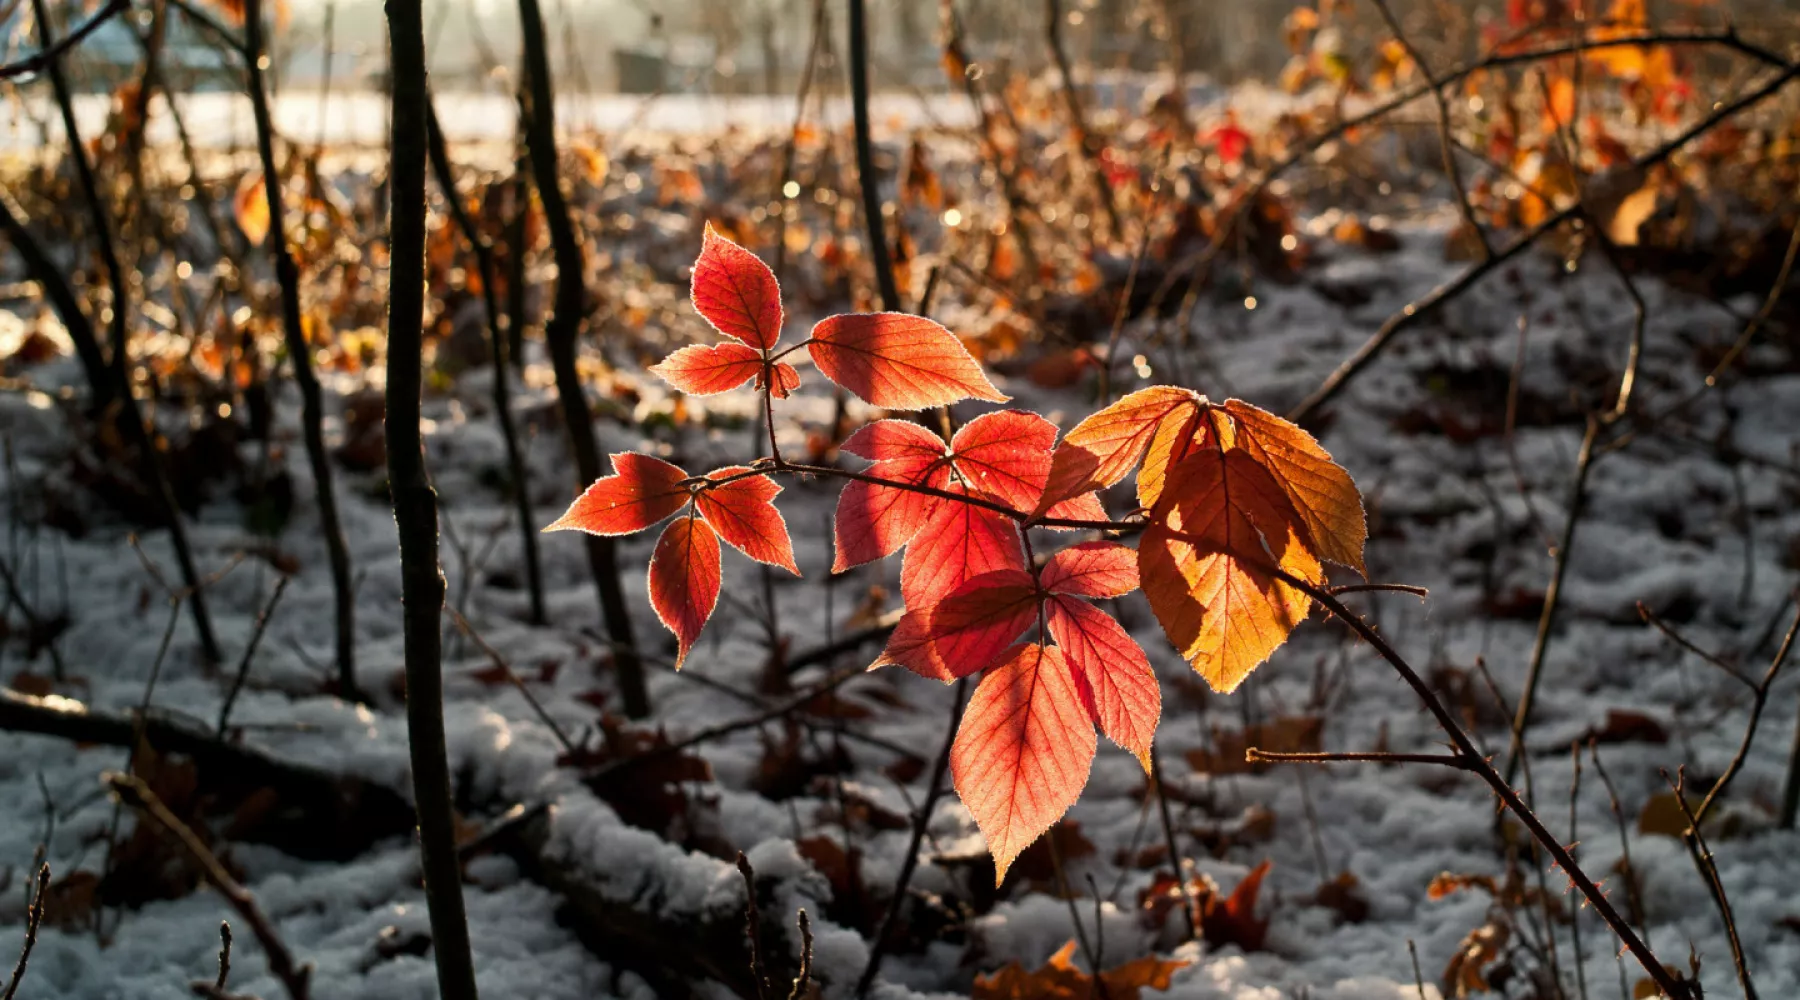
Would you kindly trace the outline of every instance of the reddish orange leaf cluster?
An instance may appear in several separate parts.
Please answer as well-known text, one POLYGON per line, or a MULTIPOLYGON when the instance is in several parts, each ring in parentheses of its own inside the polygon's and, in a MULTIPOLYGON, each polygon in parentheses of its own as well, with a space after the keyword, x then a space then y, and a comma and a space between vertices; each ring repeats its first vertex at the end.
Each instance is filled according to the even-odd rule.
MULTIPOLYGON (((876 419, 845 440, 841 450, 871 463, 862 472, 847 471, 834 518, 835 573, 906 550, 900 575, 905 612, 875 665, 894 664, 945 682, 982 673, 955 739, 950 760, 957 790, 987 838, 1000 879, 1020 853, 1061 817, 1080 795, 1097 749, 1096 728, 1148 767, 1162 706, 1157 679, 1146 654, 1118 621, 1092 603, 1143 589, 1167 637, 1217 691, 1228 692, 1276 649, 1311 608, 1307 588, 1322 585, 1327 561, 1361 571, 1366 529, 1360 496, 1348 475, 1304 430, 1239 400, 1216 404, 1187 388, 1154 385, 1085 418, 1058 443, 1056 425, 1036 413, 1004 409, 973 418, 949 439, 906 419, 876 419), (1046 528, 1116 530, 1098 494, 1135 471, 1144 531, 1136 550, 1111 540, 1078 542, 1035 562, 1029 556, 1032 531, 1046 528)), ((822 320, 803 344, 777 351, 784 317, 777 279, 757 257, 709 228, 692 273, 695 309, 728 341, 679 349, 652 369, 677 389, 698 394, 728 391, 752 380, 770 398, 783 398, 800 385, 799 373, 780 358, 804 345, 818 370, 875 407, 916 410, 970 399, 1006 402, 956 336, 929 319, 892 313, 840 315, 822 320)), ((720 539, 755 560, 799 573, 771 474, 797 470, 783 463, 722 468, 700 477, 647 454, 613 455, 614 474, 595 482, 550 529, 619 535, 640 531, 683 511, 658 540, 650 563, 649 590, 654 611, 677 638, 679 667, 715 608, 721 583, 720 539)))

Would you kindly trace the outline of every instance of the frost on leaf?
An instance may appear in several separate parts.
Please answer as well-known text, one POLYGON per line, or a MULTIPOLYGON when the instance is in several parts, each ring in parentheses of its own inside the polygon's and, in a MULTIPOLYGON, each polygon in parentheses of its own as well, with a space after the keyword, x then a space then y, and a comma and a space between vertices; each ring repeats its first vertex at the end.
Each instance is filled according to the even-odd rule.
POLYGON ((756 255, 718 234, 709 223, 706 228, 702 250, 693 267, 691 283, 691 299, 697 311, 719 332, 760 350, 772 348, 780 337, 783 318, 780 289, 773 272, 756 255))
POLYGON ((996 885, 1020 853, 1066 813, 1084 787, 1097 746, 1093 724, 1081 704, 1068 663, 1060 650, 1036 644, 1020 644, 1005 652, 1003 662, 984 677, 969 702, 951 750, 950 764, 956 789, 984 835, 996 864, 996 885))
POLYGON ((656 544, 648 570, 649 594, 653 608, 661 621, 677 637, 678 647, 675 668, 679 670, 716 605, 721 581, 720 549, 716 534, 707 522, 697 517, 683 517, 670 523, 656 544))
POLYGON ((969 397, 1004 403, 1010 398, 997 390, 958 338, 940 324, 926 318, 900 313, 841 314, 826 318, 814 327, 808 350, 821 373, 874 406, 908 411, 946 405, 969 397))
POLYGON ((1139 569, 1144 591, 1169 640, 1217 692, 1230 693, 1280 645, 1311 608, 1309 596, 1267 571, 1270 565, 1309 583, 1323 583, 1323 568, 1304 543, 1304 526, 1278 484, 1245 450, 1206 449, 1173 466, 1161 501, 1139 544, 1139 569))
POLYGON ((1362 554, 1367 536, 1366 518, 1359 491, 1346 470, 1339 466, 1311 435, 1294 424, 1234 398, 1222 407, 1237 424, 1236 443, 1263 467, 1280 487, 1304 525, 1314 552, 1321 558, 1366 573, 1362 554))
POLYGON ((1041 514, 1053 505, 1086 492, 1115 485, 1139 462, 1165 417, 1199 410, 1205 399, 1188 389, 1171 386, 1153 386, 1130 394, 1110 406, 1086 418, 1068 432, 1055 450, 1046 488, 1037 506, 1041 514))
POLYGON ((688 474, 678 467, 651 456, 635 453, 621 453, 611 456, 615 474, 595 481, 558 520, 546 527, 544 531, 579 530, 597 535, 610 536, 630 534, 656 524, 686 505, 690 494, 682 482, 688 474))

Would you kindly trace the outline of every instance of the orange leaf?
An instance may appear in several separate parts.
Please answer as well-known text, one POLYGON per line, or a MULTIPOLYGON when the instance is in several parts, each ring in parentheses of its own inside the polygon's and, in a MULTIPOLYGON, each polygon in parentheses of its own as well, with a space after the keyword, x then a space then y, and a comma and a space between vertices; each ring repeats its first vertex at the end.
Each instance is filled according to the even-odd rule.
POLYGON ((1228 694, 1275 650, 1310 610, 1310 597, 1266 571, 1270 564, 1309 582, 1321 582, 1324 574, 1316 558, 1304 547, 1298 516, 1273 478, 1242 449, 1228 451, 1202 450, 1172 468, 1164 497, 1139 545, 1139 567, 1144 591, 1168 638, 1215 690, 1228 694))
POLYGON ((1036 644, 1020 644, 1007 651, 1002 663, 984 677, 970 700, 951 750, 950 764, 956 789, 985 836, 996 865, 996 886, 1003 880, 1012 861, 1066 812, 1084 787, 1097 746, 1092 723, 1081 705, 1070 667, 1060 650, 1036 644))
POLYGON ((680 391, 694 395, 711 395, 735 389, 752 378, 761 376, 763 365, 760 354, 752 348, 738 343, 724 343, 716 345, 695 345, 679 349, 649 370, 680 391))
POLYGON ((840 314, 824 319, 813 328, 809 351, 820 372, 872 405, 891 409, 914 410, 953 403, 969 397, 1004 403, 1010 399, 995 388, 959 339, 938 323, 922 317, 899 313, 840 314))
POLYGON ((705 232, 702 250, 693 267, 691 283, 691 299, 697 311, 719 332, 758 349, 770 349, 779 341, 783 318, 780 288, 772 271, 756 255, 718 234, 708 222, 705 232))
MULTIPOLYGON (((841 492, 834 518, 835 556, 833 574, 891 554, 910 542, 942 501, 938 498, 904 489, 854 479, 841 492)), ((950 473, 942 439, 919 425, 899 420, 880 420, 865 426, 844 443, 842 450, 875 461, 866 474, 887 481, 942 489, 948 486, 950 473)))
POLYGON ((1122 596, 1140 586, 1135 552, 1126 546, 1107 541, 1095 541, 1075 545, 1057 552, 1048 560, 1041 574, 1041 583, 1045 590, 1053 593, 1095 598, 1109 598, 1122 596))
POLYGON ((910 609, 899 622, 880 656, 871 667, 895 663, 923 676, 946 681, 978 672, 996 663, 1020 635, 1036 621, 1040 595, 1032 575, 1020 569, 1002 569, 985 573, 968 580, 933 607, 910 609))
POLYGON ((1152 955, 1133 960, 1101 973, 1099 983, 1073 963, 1077 943, 1071 940, 1035 972, 1027 972, 1017 961, 988 976, 976 976, 971 993, 972 1000, 1088 1000, 1099 995, 1112 1000, 1139 1000, 1141 990, 1168 990, 1174 973, 1190 964, 1184 960, 1165 960, 1152 955))
MULTIPOLYGON (((906 550, 901 576, 901 594, 908 609, 923 610, 936 605, 970 579, 998 569, 1024 570, 1026 566, 1017 530, 1007 517, 973 504, 941 502, 906 550)), ((964 487, 952 486, 952 492, 961 492, 964 487)))
POLYGON ((1368 531, 1361 496, 1353 480, 1306 431, 1285 420, 1235 398, 1223 406, 1237 424, 1236 443, 1272 476, 1298 515, 1304 530, 1302 538, 1319 557, 1366 573, 1362 554, 1368 531))
POLYGON ((247 241, 253 246, 262 246, 268 238, 272 225, 270 204, 266 194, 265 178, 261 172, 245 175, 239 185, 233 200, 235 218, 247 241))
POLYGON ((1116 403, 1086 418, 1066 434, 1054 453, 1048 482, 1035 514, 1041 514, 1056 503, 1118 482, 1136 465, 1163 419, 1182 408, 1204 404, 1204 398, 1188 389, 1171 386, 1153 386, 1127 395, 1116 403))
POLYGON ((1093 720, 1115 743, 1135 755, 1148 774, 1150 767, 1150 749, 1161 714, 1161 701, 1158 681, 1142 649, 1115 619, 1082 599, 1058 595, 1048 600, 1047 628, 1075 672, 1078 689, 1093 720))
POLYGON ((670 523, 659 539, 653 553, 648 572, 650 601, 659 619, 677 638, 679 647, 674 669, 679 670, 716 605, 721 580, 720 551, 717 537, 707 522, 696 517, 683 517, 670 523))
POLYGON ((1214 428, 1206 407, 1197 405, 1191 409, 1178 409, 1161 420, 1146 450, 1136 483, 1140 506, 1147 510, 1155 507, 1170 464, 1186 458, 1194 448, 1205 443, 1208 431, 1214 428))
MULTIPOLYGON (((700 513, 727 543, 754 560, 785 569, 798 576, 800 572, 795 562, 789 533, 784 518, 771 502, 783 489, 768 475, 754 475, 738 479, 720 486, 709 487, 696 496, 695 503, 700 513)), ((720 469, 708 474, 708 478, 716 480, 748 472, 748 467, 737 466, 720 469)))
POLYGON ((660 459, 637 453, 619 453, 611 456, 615 474, 595 481, 570 507, 564 515, 547 527, 544 531, 577 530, 605 536, 630 534, 656 524, 685 506, 691 494, 681 483, 689 477, 684 470, 660 459))

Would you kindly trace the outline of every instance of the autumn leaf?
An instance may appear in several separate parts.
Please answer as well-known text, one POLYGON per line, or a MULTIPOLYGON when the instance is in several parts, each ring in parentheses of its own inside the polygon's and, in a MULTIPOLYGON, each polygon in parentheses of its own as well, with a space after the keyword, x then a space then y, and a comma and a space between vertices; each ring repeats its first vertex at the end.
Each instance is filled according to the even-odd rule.
MULTIPOLYGON (((833 574, 891 554, 912 540, 934 510, 939 498, 897 487, 853 479, 842 491, 834 517, 835 556, 833 574)), ((865 474, 884 481, 942 489, 949 485, 950 471, 941 438, 922 427, 902 420, 880 420, 865 426, 843 444, 843 451, 874 461, 865 474)))
POLYGON ((883 652, 870 669, 893 662, 923 676, 946 681, 976 673, 994 664, 1037 618, 1040 595, 1036 581, 1023 569, 1003 569, 984 573, 965 582, 932 607, 907 611, 894 630, 883 652))
MULTIPOLYGON (((1006 410, 980 415, 962 427, 951 440, 952 465, 963 481, 985 496, 1024 514, 1035 510, 1048 482, 1057 430, 1053 423, 1030 411, 1006 410)), ((1106 514, 1096 495, 1086 492, 1057 503, 1046 512, 1049 517, 1104 521, 1106 514)))
POLYGON ((1005 652, 1002 663, 983 678, 969 702, 951 750, 950 764, 956 789, 984 835, 996 863, 996 886, 1020 853, 1065 814, 1084 787, 1097 746, 1093 725, 1081 706, 1069 665, 1060 650, 1036 644, 1020 644, 1005 652))
POLYGON ((615 474, 595 481, 560 518, 547 527, 544 531, 579 530, 602 536, 626 535, 652 526, 685 506, 691 494, 682 483, 690 477, 678 467, 654 457, 637 453, 619 453, 611 456, 615 474))
POLYGON ((1041 516, 1054 504, 1090 491, 1110 487, 1125 477, 1143 456, 1163 419, 1177 412, 1204 405, 1205 399, 1190 390, 1172 386, 1153 386, 1133 393, 1087 418, 1068 432, 1055 450, 1046 488, 1033 513, 1041 516))
POLYGON ((264 175, 260 172, 244 175, 234 195, 233 204, 235 218, 248 243, 253 246, 262 246, 268 238, 272 225, 271 208, 266 192, 264 175))
POLYGON ((738 343, 723 343, 716 345, 696 345, 679 349, 649 370, 680 391, 694 395, 710 395, 729 391, 762 374, 763 364, 760 354, 752 348, 738 343))
POLYGON ((693 267, 691 283, 691 299, 697 311, 719 332, 760 350, 771 349, 779 340, 783 319, 780 288, 772 270, 754 254, 720 235, 707 223, 702 250, 693 267))
POLYGON ((1363 553, 1367 535, 1366 518, 1360 494, 1349 474, 1301 427, 1235 398, 1222 406, 1237 424, 1236 443, 1279 485, 1305 529, 1303 536, 1318 557, 1354 569, 1366 576, 1363 553))
POLYGON ((705 520, 689 516, 672 521, 660 537, 653 552, 648 572, 650 601, 659 619, 677 637, 678 651, 674 667, 679 670, 716 605, 721 579, 720 550, 716 534, 705 520))
POLYGON ((1047 629, 1074 671, 1078 690, 1093 722, 1113 741, 1136 757, 1147 773, 1151 770, 1150 749, 1162 710, 1158 680, 1142 649, 1113 617, 1079 598, 1057 595, 1047 599, 1047 629))
POLYGON ((1109 598, 1122 596, 1139 587, 1139 574, 1135 552, 1126 546, 1108 540, 1076 544, 1055 553, 1046 563, 1040 575, 1042 585, 1048 592, 1093 598, 1109 598))
POLYGON ((800 572, 795 562, 790 536, 784 519, 772 502, 783 489, 769 475, 750 475, 747 467, 738 466, 720 469, 708 474, 711 480, 732 479, 722 485, 708 487, 696 496, 695 503, 699 512, 726 542, 755 561, 783 568, 798 576, 800 572))
MULTIPOLYGON (((1170 464, 1184 459, 1196 448, 1207 444, 1210 433, 1215 432, 1220 425, 1211 418, 1211 409, 1197 403, 1192 408, 1182 407, 1167 415, 1159 422, 1146 450, 1137 477, 1136 484, 1140 507, 1146 510, 1153 509, 1158 501, 1170 464)), ((1223 446, 1230 447, 1232 441, 1226 440, 1223 446)))
POLYGON ((1172 467, 1163 498, 1139 544, 1139 570, 1144 591, 1169 640, 1217 692, 1229 693, 1276 649, 1309 611, 1310 597, 1267 571, 1271 565, 1310 583, 1323 582, 1322 566, 1303 544, 1299 517, 1272 476, 1243 449, 1200 451, 1172 467))
MULTIPOLYGON (((907 609, 925 609, 936 605, 970 579, 998 569, 1024 570, 1026 565, 1017 530, 1010 518, 974 504, 941 502, 907 548, 901 572, 901 593, 907 609)), ((965 487, 951 485, 951 492, 961 492, 965 487)))
POLYGON ((1090 1000, 1094 997, 1104 997, 1108 1000, 1139 1000, 1141 990, 1147 989, 1161 991, 1169 989, 1174 973, 1191 963, 1184 960, 1162 959, 1152 955, 1139 958, 1102 972, 1097 985, 1093 977, 1073 964, 1077 943, 1071 940, 1036 971, 1028 972, 1016 961, 990 975, 976 976, 971 993, 972 1000, 1090 1000))
POLYGON ((958 338, 938 323, 923 317, 891 312, 835 315, 820 321, 813 329, 808 350, 821 373, 874 406, 901 410, 914 410, 949 404, 970 397, 1005 403, 1010 397, 998 392, 958 338))
MULTIPOLYGON (((785 399, 800 386, 800 377, 794 366, 785 362, 777 362, 770 366, 774 374, 773 384, 769 387, 774 399, 785 399)), ((765 388, 765 375, 759 371, 756 386, 758 390, 765 388)))

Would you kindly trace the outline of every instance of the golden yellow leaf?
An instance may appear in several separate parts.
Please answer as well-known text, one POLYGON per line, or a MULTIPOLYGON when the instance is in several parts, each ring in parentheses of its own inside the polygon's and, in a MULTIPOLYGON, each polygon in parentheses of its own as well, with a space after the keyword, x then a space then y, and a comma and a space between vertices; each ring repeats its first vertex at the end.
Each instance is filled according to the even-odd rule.
POLYGON ((1235 398, 1222 407, 1237 423, 1237 444, 1271 476, 1297 514, 1303 529, 1303 539, 1319 558, 1352 568, 1367 576, 1362 554, 1367 537, 1366 517, 1360 493, 1351 477, 1306 431, 1281 418, 1235 398))
POLYGON ((255 246, 260 246, 267 240, 271 225, 271 214, 263 177, 259 171, 245 175, 234 196, 234 214, 240 229, 248 241, 255 246))
POLYGON ((1323 568, 1304 542, 1301 519, 1275 479, 1242 447, 1223 452, 1215 448, 1197 452, 1170 469, 1161 500, 1138 547, 1141 585, 1169 640, 1218 693, 1230 693, 1278 647, 1310 610, 1311 600, 1304 592, 1269 572, 1271 564, 1294 577, 1315 584, 1323 582, 1323 568))

